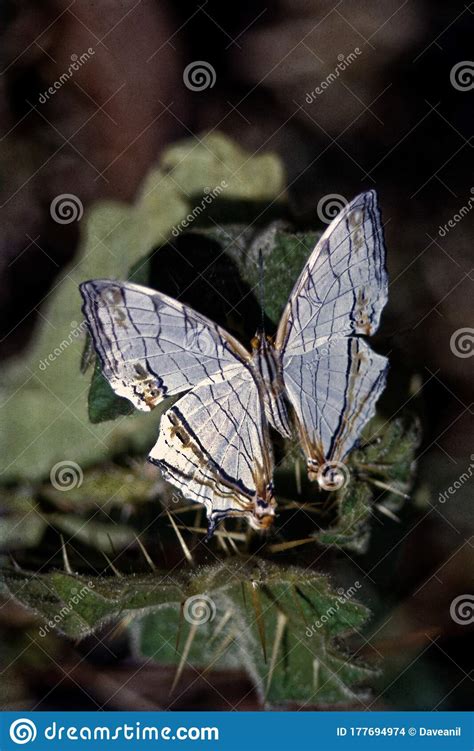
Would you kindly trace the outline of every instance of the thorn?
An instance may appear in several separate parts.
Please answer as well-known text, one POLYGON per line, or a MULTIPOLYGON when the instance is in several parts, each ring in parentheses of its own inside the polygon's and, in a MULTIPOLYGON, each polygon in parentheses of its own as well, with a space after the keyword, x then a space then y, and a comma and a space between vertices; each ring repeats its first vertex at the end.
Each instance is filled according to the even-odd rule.
POLYGON ((318 659, 314 657, 313 664, 313 688, 314 692, 317 692, 319 685, 319 677, 320 663, 318 659))
POLYGON ((170 521, 179 541, 184 554, 189 563, 194 567, 194 560, 191 553, 180 532, 169 510, 166 509, 170 521))
POLYGON ((116 558, 117 554, 113 541, 113 540, 109 532, 107 532, 107 536, 109 541, 110 547, 112 553, 116 558))
POLYGON ((60 536, 62 551, 63 562, 65 571, 69 574, 73 574, 73 571, 70 565, 66 547, 63 536, 61 533, 60 536))
POLYGON ((242 580, 241 585, 241 590, 243 602, 245 609, 247 609, 246 592, 245 584, 242 580))
POLYGON ((382 504, 375 504, 375 506, 381 513, 385 515, 389 518, 398 523, 402 522, 401 521, 399 517, 389 509, 382 504))
POLYGON ((175 651, 178 652, 182 629, 184 617, 184 602, 181 602, 180 605, 179 618, 177 632, 176 634, 175 651))
POLYGON ((312 542, 313 543, 317 542, 315 537, 310 537, 297 540, 291 541, 283 543, 279 543, 269 546, 268 549, 269 552, 274 553, 280 552, 312 542))
POLYGON ((282 611, 278 611, 277 622, 275 632, 275 637, 273 645, 271 658, 264 698, 265 702, 271 685, 271 683, 276 664, 278 654, 288 619, 286 615, 282 611))
POLYGON ((217 638, 225 626, 231 618, 233 614, 233 610, 229 609, 224 614, 222 618, 217 625, 213 633, 210 638, 209 643, 210 645, 217 638))
POLYGON ((21 566, 20 566, 11 554, 10 555, 10 559, 12 563, 15 570, 19 572, 23 571, 22 570, 21 566))
MULTIPOLYGON (((227 530, 223 531, 221 529, 213 532, 213 537, 225 536, 227 540, 231 539, 244 542, 246 541, 247 537, 246 533, 231 532, 227 530)), ((208 529, 201 527, 194 527, 177 524, 177 528, 185 530, 189 532, 193 532, 208 535, 208 529)))
POLYGON ((297 494, 300 496, 302 495, 301 471, 301 469, 300 460, 296 458, 294 467, 295 471, 295 477, 297 494))
POLYGON ((135 538, 144 556, 152 571, 154 572, 156 571, 156 567, 153 561, 147 551, 144 545, 140 539, 138 535, 136 535, 135 538))
POLYGON ((405 500, 409 500, 410 496, 397 488, 386 483, 371 477, 365 477, 363 478, 377 487, 388 491, 405 499, 405 500))
POLYGON ((122 578, 122 575, 118 569, 114 566, 113 562, 109 558, 106 553, 102 551, 102 555, 104 556, 107 561, 108 564, 114 573, 117 577, 122 578))
POLYGON ((175 674, 171 688, 169 693, 172 694, 175 688, 179 681, 183 671, 185 663, 190 651, 197 631, 198 625, 193 623, 190 628, 180 661, 175 674))
POLYGON ((265 624, 262 612, 260 595, 257 582, 252 582, 250 585, 251 596, 255 611, 257 628, 262 648, 264 660, 265 664, 267 662, 266 643, 265 624))
POLYGON ((226 556, 230 556, 230 552, 225 540, 225 536, 221 535, 217 538, 217 540, 220 546, 223 550, 226 556))
POLYGON ((231 644, 235 638, 235 632, 231 631, 224 639, 221 643, 217 648, 210 660, 208 665, 205 668, 202 674, 204 675, 209 672, 231 644))

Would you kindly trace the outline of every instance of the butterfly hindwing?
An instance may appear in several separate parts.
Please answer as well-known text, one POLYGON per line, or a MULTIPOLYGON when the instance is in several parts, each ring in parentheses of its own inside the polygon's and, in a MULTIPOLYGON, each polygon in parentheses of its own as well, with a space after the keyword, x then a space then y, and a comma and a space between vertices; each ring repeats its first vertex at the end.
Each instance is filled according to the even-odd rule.
POLYGON ((229 367, 220 374, 200 384, 183 396, 162 416, 158 441, 150 453, 150 460, 159 466, 164 476, 182 491, 187 498, 205 504, 210 522, 214 525, 221 517, 245 515, 256 528, 267 525, 274 515, 272 485, 273 463, 272 452, 258 386, 250 369, 243 365, 229 367))

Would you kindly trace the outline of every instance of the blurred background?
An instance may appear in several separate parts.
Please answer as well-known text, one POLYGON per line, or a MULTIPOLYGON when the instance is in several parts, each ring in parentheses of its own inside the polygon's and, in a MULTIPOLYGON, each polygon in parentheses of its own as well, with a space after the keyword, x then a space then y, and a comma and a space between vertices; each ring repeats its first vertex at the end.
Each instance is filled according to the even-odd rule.
MULTIPOLYGON (((85 1, 81 0, 5 0, 1 5, 0 150, 0 350, 6 369, 26 358, 44 322, 45 301, 75 259, 80 245, 81 221, 58 222, 50 208, 57 196, 75 195, 85 212, 99 200, 135 203, 144 180, 170 143, 216 132, 223 133, 254 157, 274 151, 286 170, 286 192, 294 222, 317 230, 325 226, 318 207, 322 198, 348 201, 363 189, 376 188, 382 208, 390 278, 390 299, 381 334, 398 379, 406 385, 407 399, 421 417, 423 434, 415 493, 397 525, 357 565, 372 576, 377 627, 376 650, 391 667, 379 708, 428 709, 469 709, 472 702, 472 617, 460 624, 445 616, 455 596, 473 593, 474 555, 472 391, 474 342, 472 237, 474 196, 472 161, 473 5, 416 0, 256 2, 162 2, 158 0, 85 1), (385 562, 373 571, 374 560, 385 562)), ((65 663, 76 666, 64 697, 57 694, 58 668, 46 661, 35 674, 18 678, 21 688, 7 706, 90 708, 90 694, 100 704, 113 693, 111 686, 122 685, 127 663, 109 665, 103 654, 78 665, 72 645, 63 646, 65 663)), ((166 702, 167 669, 146 666, 146 678, 132 679, 116 708, 152 708, 166 702)), ((214 707, 228 688, 225 676, 216 675, 212 684, 199 684, 176 708, 214 707)), ((0 617, 8 637, 31 616, 11 603, 2 608, 0 617)), ((247 677, 234 680, 230 695, 248 695, 247 677)), ((243 708, 254 708, 258 702, 250 693, 243 708)), ((6 472, 9 484, 22 479, 6 472)))

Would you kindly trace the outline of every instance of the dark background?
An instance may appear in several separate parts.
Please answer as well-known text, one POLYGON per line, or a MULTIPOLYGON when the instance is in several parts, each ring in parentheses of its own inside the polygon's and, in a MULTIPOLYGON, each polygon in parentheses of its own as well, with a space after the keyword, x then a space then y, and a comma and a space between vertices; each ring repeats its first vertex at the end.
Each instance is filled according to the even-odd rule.
MULTIPOLYGON (((457 89, 450 80, 452 67, 472 56, 473 5, 405 0, 318 2, 167 3, 156 0, 27 2, 2 2, 0 50, 1 198, 0 271, 0 353, 5 357, 20 353, 30 339, 42 300, 62 267, 74 257, 78 236, 77 225, 61 226, 51 220, 49 206, 55 195, 73 192, 86 206, 103 197, 132 200, 142 179, 168 142, 208 130, 223 130, 251 152, 276 150, 286 166, 292 214, 303 223, 318 225, 315 207, 321 196, 335 192, 349 199, 364 189, 376 187, 383 212, 390 278, 390 300, 383 329, 398 378, 418 377, 411 394, 424 420, 418 487, 430 486, 433 499, 464 470, 474 449, 472 434, 472 358, 455 356, 449 343, 455 331, 473 325, 472 212, 444 234, 438 232, 472 197, 472 88, 457 89), (31 106, 68 65, 72 51, 95 48, 94 62, 84 66, 66 86, 41 108, 31 106), (215 87, 192 93, 182 83, 183 68, 194 60, 208 61, 216 71, 215 87), (334 84, 308 104, 306 97, 335 67, 339 54, 348 55, 357 46, 362 52, 334 84)), ((396 597, 395 608, 415 626, 405 636, 409 658, 388 693, 388 707, 468 709, 472 695, 472 655, 468 658, 472 627, 448 624, 438 612, 473 580, 472 480, 449 505, 409 509, 383 574, 396 597)), ((405 645, 389 633, 378 641, 378 649, 390 660, 405 645)), ((90 665, 85 679, 100 698, 105 673, 90 665)), ((84 697, 73 685, 65 708, 84 705, 84 697)), ((212 704, 216 697, 202 698, 202 692, 186 699, 188 707, 212 704)), ((44 676, 32 690, 39 698, 50 680, 44 676)), ((149 675, 150 694, 160 690, 160 677, 149 675)), ((62 701, 53 695, 53 707, 62 701)))

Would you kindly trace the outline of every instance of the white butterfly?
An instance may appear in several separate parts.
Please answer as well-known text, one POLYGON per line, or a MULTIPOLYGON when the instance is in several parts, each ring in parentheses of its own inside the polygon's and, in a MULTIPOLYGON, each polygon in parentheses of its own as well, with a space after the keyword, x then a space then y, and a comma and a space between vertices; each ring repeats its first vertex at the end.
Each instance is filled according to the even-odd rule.
POLYGON ((382 226, 374 190, 355 197, 331 223, 311 254, 293 290, 273 341, 262 333, 255 336, 250 353, 234 337, 202 315, 166 295, 132 283, 98 280, 82 283, 83 308, 104 375, 116 393, 130 400, 139 410, 151 410, 165 398, 187 392, 162 415, 158 439, 148 458, 160 467, 163 476, 181 490, 184 496, 205 505, 211 531, 219 520, 228 516, 245 516, 254 528, 267 528, 276 514, 273 490, 273 457, 268 424, 285 436, 297 435, 306 458, 308 476, 326 488, 327 468, 337 468, 355 445, 363 427, 375 411, 375 404, 384 387, 388 359, 373 352, 361 336, 375 333, 388 294, 382 226))

